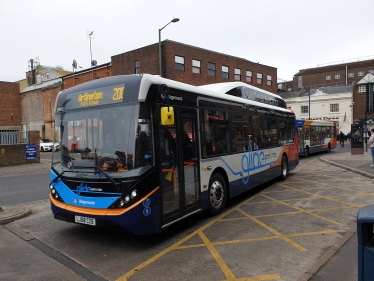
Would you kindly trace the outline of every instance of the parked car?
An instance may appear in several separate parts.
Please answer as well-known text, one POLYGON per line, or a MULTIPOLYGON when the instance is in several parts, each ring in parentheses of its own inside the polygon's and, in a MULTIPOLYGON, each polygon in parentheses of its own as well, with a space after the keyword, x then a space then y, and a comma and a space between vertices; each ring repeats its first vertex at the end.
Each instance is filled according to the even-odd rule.
POLYGON ((52 140, 48 139, 40 139, 40 150, 41 152, 48 151, 52 151, 59 150, 57 149, 61 146, 57 143, 54 144, 52 140))

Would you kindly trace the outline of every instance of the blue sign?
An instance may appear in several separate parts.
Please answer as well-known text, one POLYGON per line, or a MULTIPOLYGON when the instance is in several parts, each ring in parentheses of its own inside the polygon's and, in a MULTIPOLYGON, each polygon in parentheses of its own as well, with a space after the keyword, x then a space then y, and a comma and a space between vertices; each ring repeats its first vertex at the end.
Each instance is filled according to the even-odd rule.
POLYGON ((26 146, 26 160, 36 160, 37 158, 36 145, 34 144, 29 144, 27 145, 26 146))

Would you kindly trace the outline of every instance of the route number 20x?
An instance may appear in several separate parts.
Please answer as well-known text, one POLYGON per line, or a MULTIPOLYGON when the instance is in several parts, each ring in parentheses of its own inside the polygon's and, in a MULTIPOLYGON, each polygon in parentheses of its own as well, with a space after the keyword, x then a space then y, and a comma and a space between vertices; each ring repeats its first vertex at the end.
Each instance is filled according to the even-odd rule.
POLYGON ((117 87, 119 88, 114 88, 113 90, 114 92, 112 98, 112 100, 116 101, 121 100, 123 100, 123 97, 124 87, 117 87))

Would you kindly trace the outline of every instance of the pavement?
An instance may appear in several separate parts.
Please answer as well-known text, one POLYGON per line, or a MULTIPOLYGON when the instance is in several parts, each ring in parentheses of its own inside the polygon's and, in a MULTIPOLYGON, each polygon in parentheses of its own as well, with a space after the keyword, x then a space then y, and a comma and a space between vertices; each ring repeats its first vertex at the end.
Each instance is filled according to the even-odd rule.
MULTIPOLYGON (((358 268, 357 263, 357 227, 355 226, 347 233, 311 266, 310 269, 301 276, 298 281, 318 281, 327 280, 348 281, 357 280, 357 272, 358 268), (350 279, 353 275, 356 279, 350 279)), ((324 154, 320 158, 321 161, 372 179, 374 178, 374 167, 370 167, 372 160, 370 150, 362 152, 363 154, 353 155, 349 152, 324 154)), ((0 206, 0 237, 5 237, 8 243, 22 247, 18 250, 23 251, 26 242, 22 244, 20 236, 12 235, 12 232, 5 232, 5 228, 1 226, 28 215, 31 211, 28 205, 19 204, 11 206, 0 206)), ((44 173, 50 170, 50 159, 46 158, 39 163, 30 164, 26 164, 18 166, 4 167, 0 168, 0 177, 13 176, 21 174, 19 173, 27 174, 44 173)), ((66 269, 63 265, 59 266, 57 262, 51 259, 44 262, 51 266, 55 272, 66 269)), ((75 276, 73 272, 66 280, 80 280, 80 276, 75 276)), ((1 250, 0 252, 0 261, 1 259, 1 250)))

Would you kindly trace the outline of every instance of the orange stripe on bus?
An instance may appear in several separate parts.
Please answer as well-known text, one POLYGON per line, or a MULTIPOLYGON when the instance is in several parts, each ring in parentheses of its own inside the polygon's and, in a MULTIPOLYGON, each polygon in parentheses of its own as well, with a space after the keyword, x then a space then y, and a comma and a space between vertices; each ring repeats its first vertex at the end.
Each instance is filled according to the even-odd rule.
POLYGON ((155 189, 150 192, 141 200, 140 200, 134 204, 127 208, 115 209, 106 209, 90 208, 86 208, 70 205, 59 201, 53 198, 51 194, 50 195, 50 199, 53 204, 58 207, 62 209, 77 213, 90 215, 103 216, 107 215, 112 216, 116 216, 121 215, 142 203, 143 201, 149 197, 154 193, 160 188, 158 185, 155 189))

